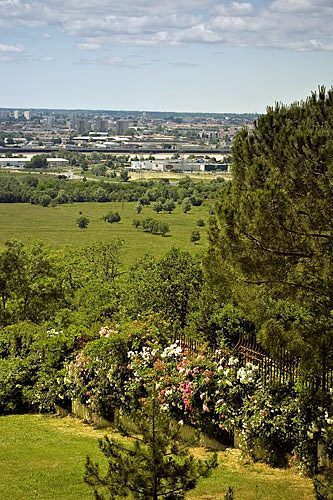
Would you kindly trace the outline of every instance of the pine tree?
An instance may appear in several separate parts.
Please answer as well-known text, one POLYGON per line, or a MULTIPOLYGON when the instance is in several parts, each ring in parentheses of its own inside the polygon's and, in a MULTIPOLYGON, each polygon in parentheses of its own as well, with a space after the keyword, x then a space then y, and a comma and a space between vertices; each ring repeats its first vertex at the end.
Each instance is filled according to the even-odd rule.
POLYGON ((99 466, 88 457, 86 463, 85 482, 93 488, 96 500, 113 500, 125 498, 131 498, 135 500, 182 500, 186 492, 194 488, 198 479, 202 477, 208 477, 212 469, 217 467, 217 457, 214 453, 208 460, 204 461, 195 459, 189 452, 189 444, 181 440, 179 426, 170 422, 170 418, 166 412, 162 410, 157 397, 157 389, 153 388, 140 412, 132 416, 139 434, 132 434, 120 427, 122 434, 130 438, 125 443, 106 437, 98 443, 107 460, 107 473, 101 474, 99 466))
POLYGON ((318 93, 313 93, 306 101, 288 106, 278 104, 259 117, 253 130, 243 130, 235 139, 232 150, 232 182, 219 193, 215 210, 216 218, 210 220, 209 240, 210 246, 206 264, 212 282, 220 292, 220 301, 231 301, 240 305, 249 317, 255 321, 261 338, 269 349, 287 348, 302 357, 304 364, 315 374, 332 363, 332 335, 333 217, 333 88, 327 92, 321 87, 318 93))

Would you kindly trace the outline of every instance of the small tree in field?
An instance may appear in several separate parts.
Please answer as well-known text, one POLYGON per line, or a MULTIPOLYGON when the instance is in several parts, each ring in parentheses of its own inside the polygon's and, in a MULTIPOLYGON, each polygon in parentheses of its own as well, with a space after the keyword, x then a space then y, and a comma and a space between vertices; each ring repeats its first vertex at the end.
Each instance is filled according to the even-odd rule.
POLYGON ((182 209, 185 214, 191 210, 191 206, 192 206, 190 202, 189 198, 185 198, 183 201, 182 205, 182 209))
POLYGON ((79 217, 76 222, 77 222, 78 227, 81 229, 86 229, 89 223, 89 218, 83 215, 79 217))
POLYGON ((191 242, 195 243, 199 241, 200 239, 200 232, 197 230, 193 230, 191 234, 191 242))
POLYGON ((131 441, 124 443, 105 437, 99 444, 101 450, 107 459, 108 465, 107 472, 103 475, 99 469, 99 465, 93 462, 87 457, 84 481, 93 488, 96 500, 112 500, 128 498, 136 500, 183 500, 186 492, 194 488, 199 477, 208 477, 211 470, 217 466, 217 457, 215 453, 206 461, 196 459, 189 453, 188 445, 181 440, 178 426, 172 426, 168 414, 161 409, 155 388, 146 400, 142 410, 132 417, 139 431, 138 435, 131 435, 122 430, 124 435, 131 437, 131 441))
POLYGON ((103 220, 111 224, 115 222, 119 222, 121 219, 121 218, 118 212, 114 212, 110 211, 109 213, 104 216, 103 215, 103 220))

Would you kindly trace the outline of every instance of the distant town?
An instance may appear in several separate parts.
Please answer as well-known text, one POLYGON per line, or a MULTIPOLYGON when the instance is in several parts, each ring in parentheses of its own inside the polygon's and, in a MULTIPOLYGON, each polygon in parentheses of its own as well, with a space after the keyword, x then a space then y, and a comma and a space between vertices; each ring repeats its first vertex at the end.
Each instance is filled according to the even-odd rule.
POLYGON ((121 111, 59 110, 43 110, 39 109, 29 110, 7 109, 1 108, 0 113, 0 154, 32 152, 49 152, 62 150, 89 152, 93 151, 136 154, 174 153, 205 153, 228 154, 236 133, 244 127, 253 127, 253 122, 257 118, 257 114, 217 114, 121 111))

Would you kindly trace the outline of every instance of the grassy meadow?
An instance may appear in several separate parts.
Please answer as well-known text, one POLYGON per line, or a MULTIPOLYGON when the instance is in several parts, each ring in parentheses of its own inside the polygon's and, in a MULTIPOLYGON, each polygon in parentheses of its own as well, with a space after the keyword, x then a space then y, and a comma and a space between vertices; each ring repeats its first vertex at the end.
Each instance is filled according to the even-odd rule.
POLYGON ((171 215, 165 212, 158 214, 149 206, 145 206, 138 216, 135 207, 138 202, 109 202, 103 203, 91 202, 89 203, 78 203, 48 207, 43 207, 36 205, 17 203, 0 204, 0 249, 8 239, 17 239, 26 244, 39 240, 53 248, 59 248, 64 246, 81 247, 96 241, 110 241, 116 238, 121 238, 124 242, 123 254, 125 266, 147 253, 161 255, 174 246, 192 252, 204 252, 207 245, 207 236, 206 227, 198 228, 196 224, 198 219, 208 220, 209 204, 199 207, 194 207, 185 215, 179 204, 171 215), (141 220, 147 217, 151 217, 157 220, 168 223, 171 232, 164 237, 150 234, 137 229, 133 225, 133 219, 141 220), (109 224, 101 218, 110 211, 118 211, 122 220, 118 223, 109 224), (76 222, 81 213, 89 217, 90 223, 86 229, 79 229, 76 222), (195 244, 190 241, 190 234, 195 229, 199 229, 201 236, 200 241, 195 244))
MULTIPOLYGON (((0 416, 0 482, 1 500, 94 500, 89 487, 82 481, 86 454, 102 463, 103 457, 98 448, 98 439, 113 430, 97 430, 76 418, 35 415, 0 416)), ((200 481, 195 489, 187 495, 187 500, 207 500, 211 499, 222 500, 229 485, 234 488, 235 500, 309 500, 315 500, 311 480, 300 477, 295 470, 272 469, 262 463, 246 464, 241 461, 239 450, 228 449, 219 453, 220 466, 213 473, 211 477, 200 481)), ((201 458, 208 452, 202 448, 194 448, 193 453, 201 458)))

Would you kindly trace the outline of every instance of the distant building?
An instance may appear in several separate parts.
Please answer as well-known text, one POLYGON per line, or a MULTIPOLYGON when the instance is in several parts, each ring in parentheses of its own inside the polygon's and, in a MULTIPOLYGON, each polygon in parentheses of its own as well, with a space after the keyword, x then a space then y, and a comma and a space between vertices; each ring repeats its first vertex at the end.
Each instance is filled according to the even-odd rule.
POLYGON ((129 121, 127 120, 121 120, 123 119, 116 121, 116 133, 119 135, 124 135, 126 130, 129 128, 129 121))
POLYGON ((228 172, 228 165, 216 163, 212 164, 202 161, 193 161, 185 160, 179 159, 181 160, 132 160, 130 169, 139 171, 144 170, 159 172, 193 172, 216 171, 221 171, 228 172))
POLYGON ((160 172, 169 172, 173 171, 184 172, 205 171, 205 164, 202 162, 194 162, 183 160, 131 160, 131 169, 136 170, 146 170, 160 172))
POLYGON ((27 166, 30 162, 30 158, 15 158, 11 157, 13 158, 0 158, 0 167, 19 168, 27 166))
POLYGON ((31 111, 27 110, 25 110, 23 114, 25 119, 28 120, 30 120, 32 116, 32 115, 31 111))
POLYGON ((15 110, 13 113, 14 119, 19 119, 20 115, 20 111, 19 110, 15 110))
POLYGON ((69 165, 69 160, 61 158, 47 158, 47 162, 49 167, 61 167, 69 165))
POLYGON ((51 115, 48 115, 46 118, 46 124, 49 126, 53 126, 55 123, 55 116, 51 115))
POLYGON ((75 127, 79 134, 83 134, 87 132, 91 129, 91 123, 89 120, 85 119, 77 119, 76 121, 76 125, 75 127))
POLYGON ((96 122, 96 127, 97 131, 102 132, 107 132, 109 129, 109 120, 103 119, 98 119, 96 122))
POLYGON ((4 110, 0 110, 0 119, 5 119, 10 117, 10 111, 4 110))

